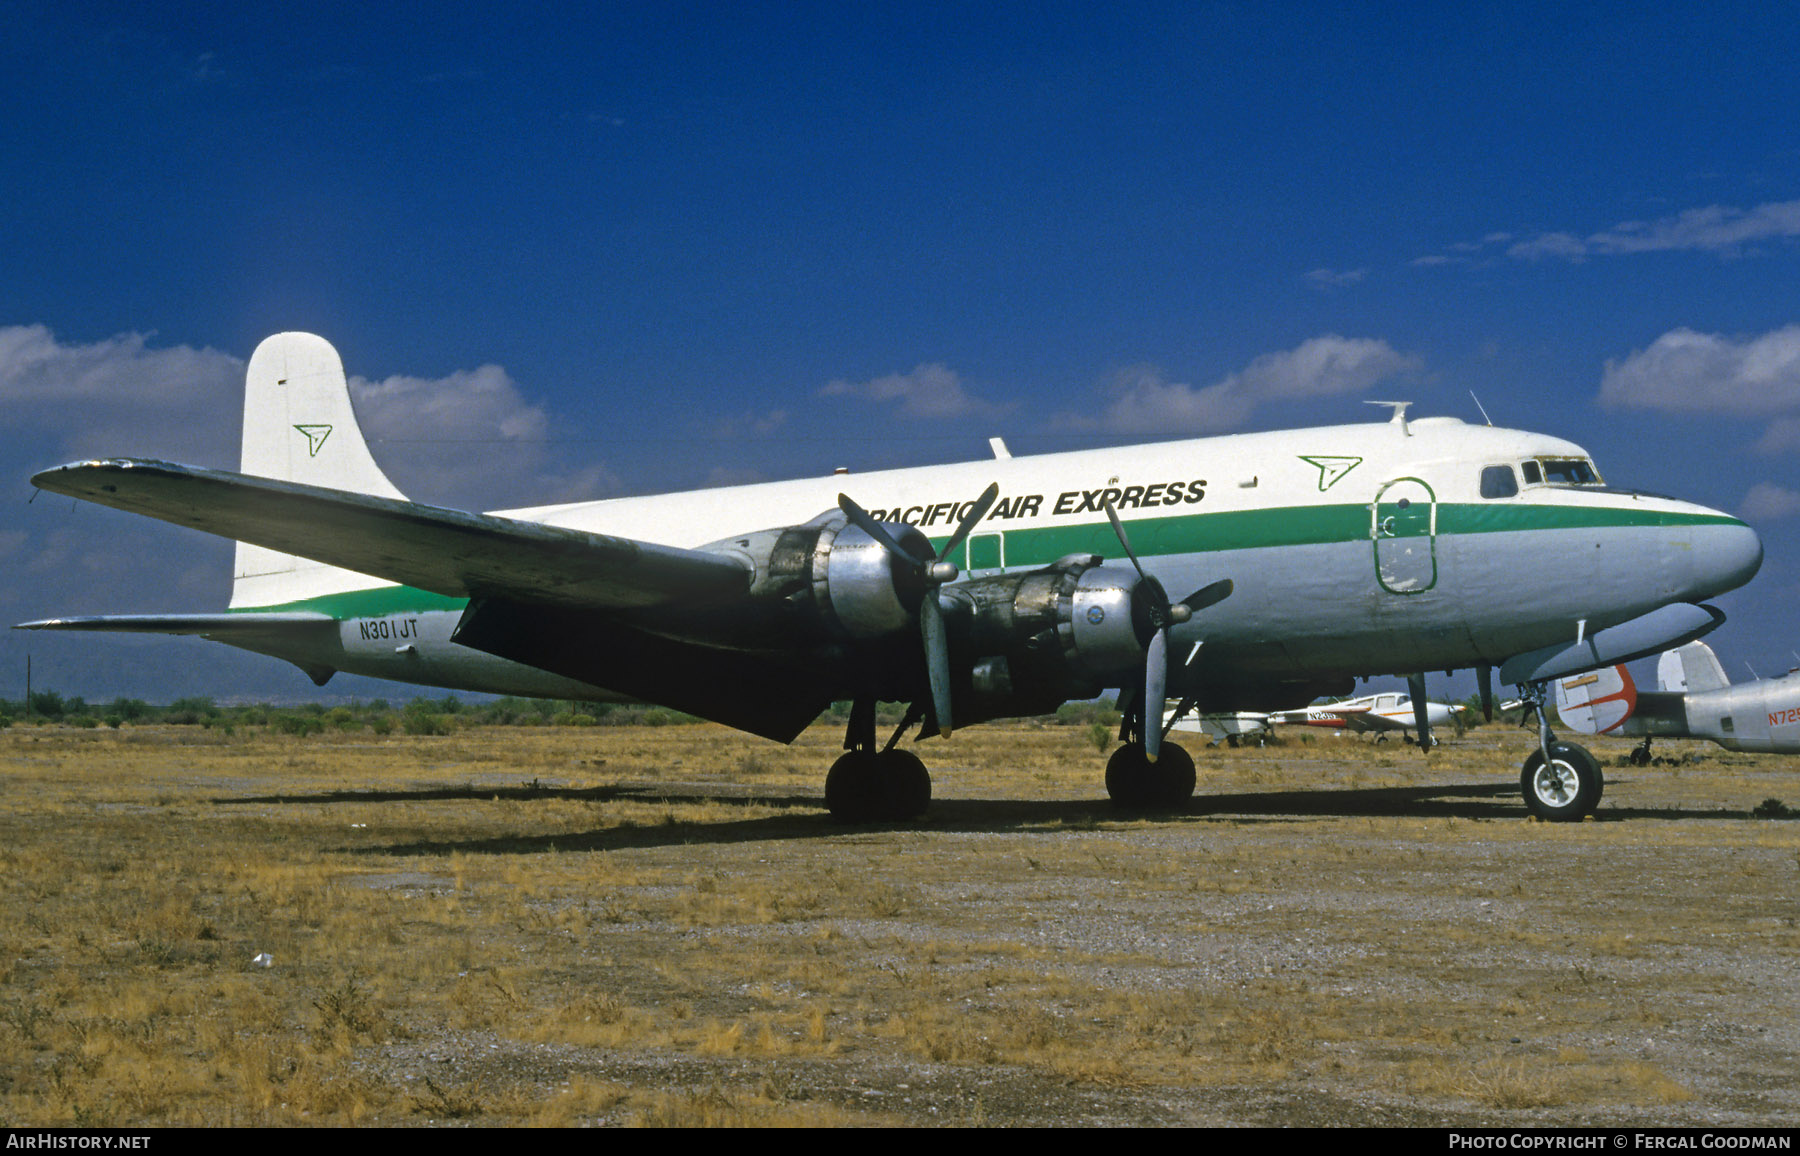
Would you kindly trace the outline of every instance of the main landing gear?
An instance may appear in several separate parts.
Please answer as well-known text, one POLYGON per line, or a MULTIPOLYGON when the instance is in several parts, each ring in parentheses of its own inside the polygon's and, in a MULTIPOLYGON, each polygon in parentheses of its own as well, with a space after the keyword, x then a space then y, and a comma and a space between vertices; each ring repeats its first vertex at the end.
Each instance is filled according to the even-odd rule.
POLYGON ((845 741, 846 752, 833 764, 826 779, 825 800, 833 819, 843 823, 893 822, 919 818, 927 809, 932 795, 929 771, 917 756, 896 746, 901 736, 924 716, 922 708, 913 707, 883 749, 875 749, 875 700, 859 698, 853 704, 845 741))
POLYGON ((1577 822, 1589 815, 1597 806, 1604 788, 1604 777, 1598 760, 1583 746, 1556 740, 1550 729, 1544 700, 1546 687, 1541 683, 1524 686, 1523 700, 1538 714, 1540 747, 1524 761, 1521 777, 1522 792, 1527 808, 1539 819, 1552 822, 1577 822))
MULTIPOLYGON (((1170 811, 1185 808, 1194 793, 1196 782, 1195 763, 1183 747, 1163 741, 1154 762, 1149 757, 1145 740, 1146 712, 1143 708, 1144 696, 1137 694, 1125 703, 1120 738, 1124 744, 1108 759, 1105 776, 1108 793, 1114 804, 1122 809, 1170 811)), ((1161 719, 1157 718, 1147 725, 1161 726, 1161 719)))

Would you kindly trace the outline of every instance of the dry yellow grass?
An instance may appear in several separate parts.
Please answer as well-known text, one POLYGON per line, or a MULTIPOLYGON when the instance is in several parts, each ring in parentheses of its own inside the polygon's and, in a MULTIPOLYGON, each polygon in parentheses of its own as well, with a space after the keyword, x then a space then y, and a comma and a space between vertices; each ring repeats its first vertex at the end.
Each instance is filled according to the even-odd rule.
POLYGON ((1567 827, 1528 821, 1516 790, 1527 735, 1490 728, 1439 754, 1336 738, 1199 754, 1200 798, 1181 816, 1122 818, 1104 802, 1099 754, 1082 728, 1024 725, 978 728, 924 748, 939 801, 916 826, 847 828, 829 823, 818 795, 841 735, 821 727, 785 749, 708 726, 472 730, 434 737, 11 727, 0 743, 0 1125, 611 1124, 756 1126, 915 1123, 1795 1123, 1800 1026, 1792 1009, 1800 826, 1749 814, 1766 797, 1800 802, 1799 763, 1669 744, 1699 761, 1639 769, 1614 765, 1625 745, 1599 745, 1610 780, 1597 820, 1567 827))

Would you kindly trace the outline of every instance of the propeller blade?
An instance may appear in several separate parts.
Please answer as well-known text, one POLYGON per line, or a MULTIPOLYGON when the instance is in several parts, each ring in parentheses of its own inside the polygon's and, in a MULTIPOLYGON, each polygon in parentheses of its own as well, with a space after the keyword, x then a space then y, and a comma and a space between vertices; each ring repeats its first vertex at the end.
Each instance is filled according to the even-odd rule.
POLYGON ((948 558, 962 543, 975 526, 987 512, 998 498, 999 490, 997 483, 991 483, 976 501, 968 516, 964 518, 937 556, 940 563, 948 558))
POLYGON ((927 584, 926 592, 919 606, 918 617, 933 710, 938 731, 946 737, 951 733, 951 676, 945 623, 937 592, 939 587, 958 578, 958 567, 945 561, 964 541, 997 500, 1000 491, 997 483, 991 483, 972 505, 934 561, 919 558, 903 549, 883 525, 846 494, 839 493, 838 504, 848 520, 885 549, 889 555, 911 566, 923 576, 927 584))
POLYGON ((1143 741, 1146 760, 1154 764, 1159 756, 1162 737, 1161 716, 1166 700, 1167 662, 1166 658, 1167 630, 1158 629, 1151 637, 1146 652, 1143 741))
POLYGON ((930 691, 938 730, 945 738, 949 737, 952 728, 949 656, 942 612, 935 590, 929 590, 920 606, 920 622, 930 691))
POLYGON ((1190 613, 1205 609, 1220 602, 1234 591, 1234 582, 1229 578, 1216 581, 1192 593, 1179 604, 1188 608, 1190 613))
POLYGON ((838 504, 849 520, 871 538, 884 547, 890 555, 917 568, 923 568, 924 563, 902 548, 883 526, 846 494, 839 493, 838 504))
POLYGON ((1488 664, 1481 664, 1476 667, 1480 691, 1482 709, 1485 722, 1489 723, 1493 722, 1494 706, 1494 695, 1492 683, 1493 667, 1488 664))
POLYGON ((1115 534, 1130 561, 1141 577, 1145 576, 1145 571, 1132 549, 1122 521, 1117 514, 1111 503, 1106 502, 1104 508, 1115 534))

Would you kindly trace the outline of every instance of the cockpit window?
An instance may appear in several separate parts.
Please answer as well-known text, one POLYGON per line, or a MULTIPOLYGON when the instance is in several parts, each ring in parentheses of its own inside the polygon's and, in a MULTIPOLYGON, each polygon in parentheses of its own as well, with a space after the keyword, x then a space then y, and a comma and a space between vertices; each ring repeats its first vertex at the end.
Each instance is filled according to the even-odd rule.
POLYGON ((1601 479, 1589 460, 1584 459, 1542 459, 1547 483, 1569 485, 1601 485, 1601 479))
POLYGON ((1498 465, 1484 468, 1481 473, 1480 484, 1481 497, 1485 499, 1505 498, 1515 496, 1518 492, 1517 480, 1512 468, 1507 465, 1498 465))
POLYGON ((1572 486, 1600 486, 1604 483, 1593 465, 1588 459, 1550 458, 1546 457, 1522 462, 1521 469, 1526 483, 1572 486))

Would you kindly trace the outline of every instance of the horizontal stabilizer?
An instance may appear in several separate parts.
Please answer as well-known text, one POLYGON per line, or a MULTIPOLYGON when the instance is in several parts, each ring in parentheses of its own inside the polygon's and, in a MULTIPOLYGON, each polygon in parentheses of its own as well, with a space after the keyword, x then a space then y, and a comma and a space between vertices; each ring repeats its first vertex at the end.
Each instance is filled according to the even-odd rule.
POLYGON ((1629 662, 1693 640, 1711 631, 1725 620, 1724 613, 1711 606, 1677 602, 1590 635, 1581 641, 1547 647, 1511 658, 1499 670, 1503 682, 1519 685, 1540 682, 1629 662))
POLYGON ((276 631, 292 628, 336 623, 329 615, 315 612, 275 612, 271 613, 145 615, 115 615, 53 618, 17 624, 16 629, 146 633, 202 636, 211 638, 276 631))
POLYGON ((40 473, 32 479, 39 488, 231 538, 450 597, 501 595, 515 602, 613 610, 721 598, 746 591, 750 574, 744 565, 729 557, 541 524, 429 506, 402 500, 156 461, 113 459, 70 464, 40 473))

